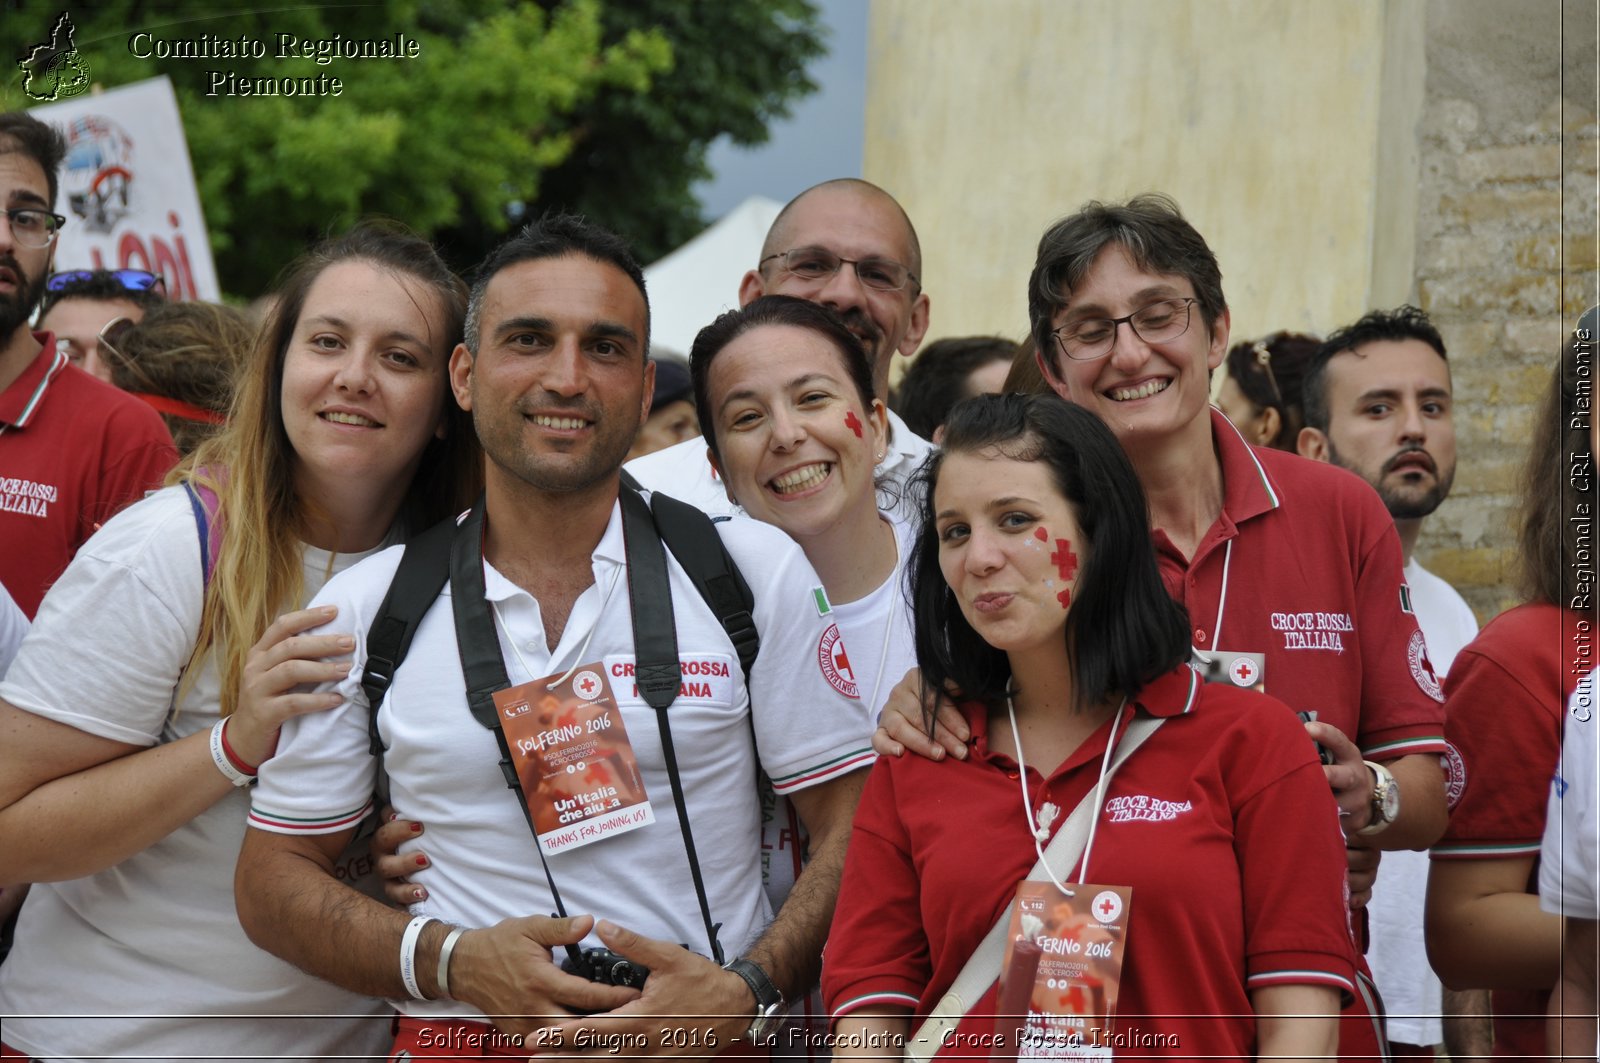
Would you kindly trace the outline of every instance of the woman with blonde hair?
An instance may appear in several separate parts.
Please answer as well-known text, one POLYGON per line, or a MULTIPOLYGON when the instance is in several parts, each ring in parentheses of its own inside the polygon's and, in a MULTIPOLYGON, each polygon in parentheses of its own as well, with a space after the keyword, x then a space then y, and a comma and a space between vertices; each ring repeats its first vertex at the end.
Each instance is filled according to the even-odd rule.
MULTIPOLYGON (((476 493, 476 444, 466 417, 448 398, 447 359, 461 332, 467 291, 425 241, 396 226, 368 223, 320 246, 293 266, 259 338, 228 427, 180 467, 169 486, 113 518, 83 549, 50 593, 0 690, 0 883, 36 882, 20 915, 15 949, 0 973, 0 1013, 8 1014, 0 1056, 69 1058, 131 1053, 154 1058, 308 1057, 377 1054, 387 1042, 386 1008, 313 979, 250 945, 237 923, 231 881, 249 804, 243 788, 274 750, 279 726, 290 716, 331 707, 334 698, 301 690, 345 672, 350 639, 298 634, 331 619, 326 610, 298 610, 337 571, 462 507, 476 493)), ((364 861, 354 852, 346 857, 353 876, 364 861)))

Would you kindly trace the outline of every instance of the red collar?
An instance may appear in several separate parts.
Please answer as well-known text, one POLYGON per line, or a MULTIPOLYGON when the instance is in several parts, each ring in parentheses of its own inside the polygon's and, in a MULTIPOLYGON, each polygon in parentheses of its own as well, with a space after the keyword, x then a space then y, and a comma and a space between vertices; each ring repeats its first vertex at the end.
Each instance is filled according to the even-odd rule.
POLYGON ((42 405, 49 386, 70 363, 67 355, 57 349, 53 332, 33 332, 33 336, 44 347, 17 379, 0 394, 0 423, 12 428, 25 428, 42 405))

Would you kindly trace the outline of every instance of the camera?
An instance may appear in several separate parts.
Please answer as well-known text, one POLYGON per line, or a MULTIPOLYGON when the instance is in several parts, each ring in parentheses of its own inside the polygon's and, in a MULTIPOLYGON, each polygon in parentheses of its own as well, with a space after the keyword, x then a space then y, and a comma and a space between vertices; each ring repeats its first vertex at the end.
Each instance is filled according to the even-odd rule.
POLYGON ((568 947, 568 957, 561 965, 563 971, 595 983, 642 990, 649 975, 649 969, 603 947, 582 948, 568 947))

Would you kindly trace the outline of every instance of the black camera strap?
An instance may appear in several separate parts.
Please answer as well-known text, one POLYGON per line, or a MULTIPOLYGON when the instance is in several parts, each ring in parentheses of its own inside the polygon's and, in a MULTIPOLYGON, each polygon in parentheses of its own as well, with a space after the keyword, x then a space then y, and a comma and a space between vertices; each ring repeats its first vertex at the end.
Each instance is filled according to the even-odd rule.
POLYGON ((635 674, 640 694, 655 711, 681 833, 713 959, 721 967, 725 961, 718 934, 721 924, 712 921, 676 758, 668 711, 679 692, 682 678, 665 550, 649 507, 638 493, 625 487, 619 492, 635 648, 635 674))
MULTIPOLYGON (((713 922, 695 846, 667 711, 680 689, 681 673, 665 551, 649 507, 638 493, 625 487, 620 493, 636 658, 635 673, 641 696, 655 709, 673 798, 711 954, 719 966, 725 961, 717 932, 722 924, 713 922)), ((458 648, 466 681, 468 706, 477 722, 494 733, 501 752, 501 771, 508 787, 514 791, 529 826, 559 916, 567 914, 541 847, 516 767, 493 701, 494 694, 510 686, 491 612, 487 607, 482 555, 484 508, 481 498, 466 520, 455 529, 450 550, 449 577, 458 648)))
MULTIPOLYGON (((508 787, 515 793, 535 843, 534 847, 550 888, 557 916, 568 915, 537 837, 537 832, 513 758, 493 701, 493 694, 510 686, 491 612, 487 607, 482 552, 485 502, 481 497, 466 519, 455 529, 449 553, 449 577, 458 651, 466 681, 468 706, 475 720, 494 734, 501 754, 500 767, 508 787)), ((568 946, 568 952, 576 958, 576 946, 568 946)))

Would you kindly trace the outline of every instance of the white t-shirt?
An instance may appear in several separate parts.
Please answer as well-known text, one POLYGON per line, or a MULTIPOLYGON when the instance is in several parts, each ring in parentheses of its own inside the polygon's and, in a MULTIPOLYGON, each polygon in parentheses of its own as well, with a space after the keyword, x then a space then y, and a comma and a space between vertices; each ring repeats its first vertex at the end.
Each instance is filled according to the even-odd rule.
POLYGON ((0 678, 4 677, 30 625, 26 616, 12 598, 4 586, 0 584, 0 678))
MULTIPOLYGON (((76 880, 34 885, 21 911, 13 951, 0 970, 0 1013, 4 1019, 5 1042, 33 1056, 58 1060, 133 1054, 155 1059, 381 1054, 390 1042, 383 1003, 337 989, 256 948, 238 925, 232 882, 248 805, 244 791, 236 790, 161 841, 107 870, 76 880)), ((47 596, 0 690, 0 697, 21 709, 99 736, 144 747, 169 742, 215 725, 221 684, 214 659, 208 657, 180 713, 171 709, 175 689, 198 635, 204 587, 196 522, 185 491, 168 487, 117 515, 86 544, 47 596)), ((307 591, 360 558, 306 547, 302 551, 307 591)))
MULTIPOLYGON (((832 615, 848 648, 842 672, 850 677, 874 721, 889 693, 916 661, 913 620, 906 584, 906 567, 911 556, 915 526, 887 512, 881 514, 894 530, 898 555, 894 569, 879 587, 855 602, 831 605, 832 615)), ((785 902, 801 870, 808 838, 799 817, 788 801, 764 787, 762 794, 762 872, 770 905, 775 911, 785 902)), ((772 1054, 774 1059, 822 1059, 831 1056, 827 1035, 831 1021, 817 988, 791 1005, 788 1023, 777 1032, 772 1054)))
MULTIPOLYGON (((775 528, 735 517, 716 528, 751 587, 762 647, 747 691, 735 651, 718 621, 669 552, 668 563, 679 650, 686 674, 702 680, 668 710, 673 739, 710 906, 727 959, 740 955, 772 918, 761 883, 758 843, 760 824, 751 720, 761 762, 779 793, 794 792, 870 765, 871 713, 827 676, 832 618, 820 615, 814 594, 819 582, 799 547, 775 528)), ((402 815, 425 822, 430 866, 412 876, 430 895, 412 910, 468 928, 485 927, 506 918, 555 911, 523 810, 501 777, 496 738, 473 719, 466 705, 448 586, 422 622, 377 716, 393 804, 402 815)), ((594 583, 577 598, 555 651, 547 649, 539 602, 486 563, 484 585, 499 617, 500 650, 512 685, 600 661, 620 711, 653 808, 654 823, 546 858, 569 915, 590 913, 654 937, 709 951, 668 780, 656 715, 632 689, 633 642, 627 579, 613 579, 625 562, 619 509, 615 509, 593 557, 594 583)), ((356 634, 356 669, 334 688, 347 699, 343 707, 288 722, 277 755, 264 766, 252 800, 251 825, 279 833, 331 833, 360 816, 371 799, 376 763, 368 751, 368 709, 359 681, 367 628, 387 589, 402 553, 391 549, 330 582, 317 602, 339 606, 338 629, 356 634)), ((397 1006, 413 1016, 481 1019, 479 1011, 459 1002, 403 1001, 397 1006)))
MULTIPOLYGON (((712 515, 742 514, 743 510, 729 500, 724 482, 713 473, 705 440, 698 437, 629 461, 624 467, 646 488, 656 490, 693 505, 712 515)), ((890 411, 888 417, 891 438, 884 459, 876 467, 875 474, 891 497, 883 499, 899 519, 915 521, 919 515, 918 502, 910 488, 910 480, 934 446, 912 432, 896 414, 890 411)))
MULTIPOLYGON (((1388 1036, 1391 1041, 1426 1046, 1442 1043, 1442 985, 1428 964, 1423 933, 1423 915, 1429 860, 1427 852, 1384 851, 1368 911, 1370 936, 1367 958, 1388 1013, 1388 1036)), ((1473 611, 1455 589, 1412 559, 1403 569, 1416 616, 1423 633, 1430 662, 1441 684, 1457 653, 1477 635, 1478 627, 1473 611)))
POLYGON ((1596 787, 1600 763, 1600 723, 1595 718, 1600 709, 1600 684, 1595 673, 1589 674, 1576 689, 1568 702, 1561 757, 1549 798, 1546 825, 1541 848, 1539 891, 1541 909, 1553 914, 1587 920, 1600 920, 1600 787, 1596 787))

